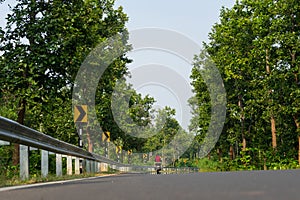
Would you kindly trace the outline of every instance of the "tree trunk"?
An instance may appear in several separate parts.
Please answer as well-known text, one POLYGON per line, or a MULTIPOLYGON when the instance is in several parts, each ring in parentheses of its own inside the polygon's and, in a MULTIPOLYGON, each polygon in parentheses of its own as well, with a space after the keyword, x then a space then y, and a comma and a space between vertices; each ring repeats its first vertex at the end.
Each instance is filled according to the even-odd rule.
MULTIPOLYGON (((293 116, 296 127, 296 132, 299 133, 300 131, 300 122, 298 120, 297 116, 293 116)), ((300 135, 298 135, 298 162, 300 166, 300 135)))
POLYGON ((276 149, 277 148, 277 144, 276 129, 276 124, 275 119, 273 115, 271 115, 271 123, 272 137, 272 145, 273 149, 276 149))
POLYGON ((243 133, 242 149, 242 151, 245 151, 247 146, 246 138, 245 137, 243 133))
POLYGON ((298 136, 298 163, 300 166, 300 136, 298 136))
POLYGON ((222 163, 223 161, 222 155, 222 151, 219 147, 217 150, 217 151, 219 159, 219 162, 222 163))
POLYGON ((229 156, 230 156, 230 160, 236 159, 235 158, 235 154, 234 156, 235 152, 234 154, 234 149, 232 145, 230 145, 229 156))
MULTIPOLYGON (((272 145, 273 149, 276 149, 277 148, 277 144, 276 129, 276 124, 275 119, 273 113, 272 112, 270 120, 271 122, 272 141, 272 145)), ((269 49, 266 49, 266 71, 267 75, 271 75, 269 74, 271 73, 269 60, 270 60, 269 49)), ((273 93, 272 92, 271 88, 270 90, 269 88, 269 94, 273 93)), ((269 99, 269 101, 272 101, 272 99, 269 99)))
POLYGON ((242 142, 243 145, 242 150, 244 151, 246 148, 246 137, 244 131, 245 122, 244 124, 245 119, 244 114, 244 110, 242 100, 242 96, 240 95, 237 97, 239 98, 238 105, 240 107, 241 111, 241 116, 240 118, 241 122, 241 126, 242 142))
POLYGON ((12 158, 12 164, 15 166, 17 166, 19 163, 20 158, 19 153, 20 153, 19 144, 14 143, 13 146, 14 146, 12 158))
POLYGON ((267 170, 266 162, 266 158, 264 156, 264 167, 263 165, 265 171, 266 170, 267 170))
POLYGON ((269 76, 270 72, 270 68, 269 59, 270 59, 269 55, 269 51, 270 50, 266 49, 266 71, 269 76))

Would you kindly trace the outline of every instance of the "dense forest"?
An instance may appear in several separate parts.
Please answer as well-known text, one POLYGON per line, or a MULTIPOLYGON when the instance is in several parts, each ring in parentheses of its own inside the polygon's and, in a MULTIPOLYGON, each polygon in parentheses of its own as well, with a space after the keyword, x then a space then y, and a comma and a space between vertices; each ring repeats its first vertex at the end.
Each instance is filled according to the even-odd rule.
MULTIPOLYGON (((210 98, 204 81, 199 71, 204 70, 209 70, 210 66, 206 66, 207 60, 213 61, 222 76, 227 96, 227 115, 223 131, 212 154, 224 165, 226 170, 239 168, 252 169, 274 169, 296 167, 300 162, 300 56, 299 52, 300 32, 300 1, 288 0, 266 0, 260 1, 242 0, 237 2, 231 9, 223 8, 220 13, 220 22, 214 25, 209 35, 209 42, 204 44, 204 50, 195 59, 193 72, 191 76, 194 89, 196 95, 191 101, 197 111, 194 115, 194 122, 190 128, 195 129, 199 126, 206 131, 210 118, 207 114, 211 110, 210 98)), ((205 132, 201 132, 198 141, 201 145, 201 135, 205 135, 205 132)))
MULTIPOLYGON (((115 8, 112 0, 49 1, 39 0, 19 0, 7 18, 6 28, 0 28, 0 115, 77 146, 79 138, 73 117, 72 91, 76 86, 75 79, 82 64, 94 49, 108 39, 118 35, 118 40, 112 47, 110 42, 103 49, 112 51, 117 50, 123 52, 103 69, 103 63, 93 63, 92 67, 103 71, 96 89, 95 101, 96 119, 80 125, 84 130, 84 148, 89 151, 105 155, 104 148, 108 144, 104 142, 103 133, 110 133, 110 143, 123 150, 121 157, 122 161, 151 163, 152 152, 163 150, 159 153, 168 159, 167 164, 196 166, 210 170, 275 169, 297 168, 300 163, 300 18, 300 2, 295 0, 237 0, 232 8, 222 8, 220 12, 220 22, 214 25, 209 34, 209 41, 203 44, 203 49, 194 59, 191 81, 195 96, 189 100, 193 116, 188 130, 184 130, 175 118, 176 110, 167 106, 159 111, 152 108, 156 100, 149 95, 143 97, 123 78, 130 76, 127 66, 132 62, 126 55, 132 48, 128 42, 129 34, 125 25, 129 17, 123 11, 122 7, 115 8), (224 125, 212 123, 218 116, 213 113, 226 101, 226 117, 224 125), (222 128, 222 132, 212 151, 203 149, 215 143, 204 138, 213 136, 217 128, 222 128), (182 155, 180 147, 189 142, 193 140, 192 144, 182 155), (221 74, 223 83, 216 82, 216 73, 221 74), (129 158, 132 153, 140 153, 139 158, 129 158), (171 148, 162 148, 172 140, 171 148), (141 127, 145 127, 142 132, 143 137, 136 137, 141 131, 141 127), (113 109, 112 103, 118 104, 118 110, 113 109), (120 114, 121 109, 130 119, 120 114), (101 131, 95 123, 100 122, 101 131), (132 120, 136 126, 127 122, 132 120), (221 92, 223 87, 226 95, 221 92), (119 121, 115 120, 117 114, 119 121), (216 85, 222 85, 221 89, 216 85)), ((1 161, 5 165, 18 165, 18 144, 12 144, 7 151, 12 152, 13 156, 1 161)), ((111 149, 110 158, 117 158, 115 150, 111 149)), ((7 154, 2 147, 0 153, 7 154)), ((105 61, 110 57, 99 58, 105 61)))

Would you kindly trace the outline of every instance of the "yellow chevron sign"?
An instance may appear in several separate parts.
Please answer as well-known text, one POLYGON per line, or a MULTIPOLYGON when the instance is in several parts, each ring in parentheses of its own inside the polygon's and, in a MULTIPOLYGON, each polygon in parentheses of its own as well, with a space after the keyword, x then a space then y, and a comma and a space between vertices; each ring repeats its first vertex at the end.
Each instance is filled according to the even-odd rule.
POLYGON ((122 149, 122 146, 116 146, 116 152, 117 154, 121 153, 122 149))
POLYGON ((78 105, 74 107, 74 122, 76 123, 80 122, 83 123, 87 123, 88 120, 87 115, 87 105, 78 105))
POLYGON ((128 155, 132 155, 132 150, 128 150, 128 155))
POLYGON ((106 131, 108 132, 103 132, 102 135, 102 141, 106 142, 110 142, 110 132, 106 131))

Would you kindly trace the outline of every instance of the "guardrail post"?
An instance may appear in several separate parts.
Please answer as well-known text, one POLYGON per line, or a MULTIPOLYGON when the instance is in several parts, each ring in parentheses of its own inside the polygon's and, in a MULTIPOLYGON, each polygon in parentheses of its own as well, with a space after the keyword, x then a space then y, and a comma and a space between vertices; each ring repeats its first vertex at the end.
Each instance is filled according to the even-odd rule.
POLYGON ((97 162, 96 165, 97 168, 96 171, 98 174, 100 172, 100 168, 101 168, 100 162, 97 162))
POLYGON ((60 154, 56 154, 56 175, 57 177, 62 176, 62 155, 60 154))
POLYGON ((49 169, 48 160, 49 162, 48 156, 49 158, 48 153, 48 151, 42 150, 41 151, 41 171, 42 177, 47 177, 48 175, 49 169))
POLYGON ((76 157, 75 160, 75 173, 76 175, 80 174, 80 158, 76 157))
POLYGON ((91 171, 90 160, 86 159, 86 173, 91 173, 91 171))
POLYGON ((95 161, 91 161, 91 173, 95 173, 95 161))
POLYGON ((29 178, 29 150, 28 146, 22 145, 20 145, 20 153, 19 151, 20 157, 20 176, 21 180, 24 180, 29 178))
POLYGON ((99 166, 97 161, 96 160, 94 164, 95 168, 95 173, 96 173, 100 172, 98 171, 99 167, 97 166, 99 166))
POLYGON ((68 154, 67 159, 67 175, 72 175, 72 156, 69 156, 68 154))
POLYGON ((100 163, 100 171, 103 172, 107 172, 108 170, 108 164, 106 163, 100 163))
POLYGON ((97 171, 97 161, 94 161, 93 164, 94 168, 93 166, 94 170, 93 172, 96 173, 97 171))

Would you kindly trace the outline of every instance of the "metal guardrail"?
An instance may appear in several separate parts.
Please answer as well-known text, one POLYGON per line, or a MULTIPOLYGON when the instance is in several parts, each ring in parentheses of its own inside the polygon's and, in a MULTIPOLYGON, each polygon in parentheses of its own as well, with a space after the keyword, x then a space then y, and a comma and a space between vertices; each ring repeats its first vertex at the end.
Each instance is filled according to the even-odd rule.
POLYGON ((103 158, 98 157, 97 159, 89 152, 85 151, 82 149, 73 145, 67 143, 54 138, 39 132, 33 129, 29 128, 9 119, 0 116, 0 139, 6 141, 14 143, 21 144, 49 151, 54 153, 58 153, 93 160, 98 160, 103 158))
POLYGON ((181 168, 175 167, 164 167, 162 171, 162 173, 168 174, 172 174, 187 173, 194 173, 199 172, 199 169, 194 167, 179 167, 181 168))
POLYGON ((89 160, 94 161, 100 162, 116 166, 119 168, 122 167, 131 167, 135 169, 146 170, 154 167, 150 166, 131 166, 133 165, 119 163, 113 160, 111 160, 103 156, 86 151, 76 146, 59 140, 35 130, 20 124, 12 120, 0 116, 0 139, 5 141, 24 145, 40 149, 59 154, 67 155, 89 160))
MULTIPOLYGON (((59 140, 35 130, 20 124, 14 121, 0 116, 0 140, 2 140, 10 142, 37 148, 38 149, 44 150, 58 154, 60 154, 88 160, 89 161, 94 161, 100 163, 105 163, 110 165, 114 169, 126 171, 142 171, 151 173, 155 171, 154 166, 139 166, 120 163, 109 159, 103 156, 92 153, 84 150, 76 146, 59 140)), ((170 173, 175 170, 170 170, 169 168, 165 168, 165 171, 170 173)), ((174 169, 178 172, 183 170, 174 169)))
MULTIPOLYGON (((113 165, 116 165, 120 167, 127 167, 131 165, 122 164, 115 161, 109 159, 103 156, 92 153, 84 150, 76 146, 59 140, 52 137, 30 128, 20 124, 12 120, 0 116, 0 140, 2 140, 14 143, 21 144, 40 149, 46 150, 50 152, 62 154, 90 160, 95 161, 102 162, 113 165)), ((143 166, 143 168, 147 168, 147 166, 143 166)))

